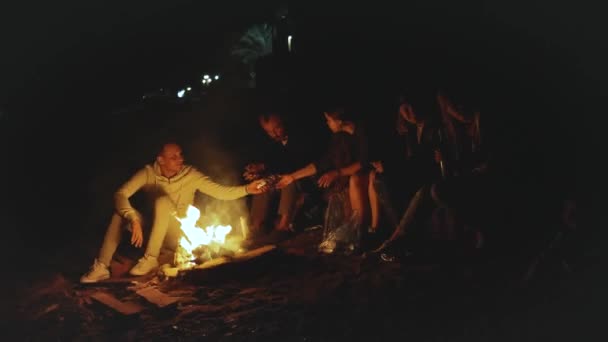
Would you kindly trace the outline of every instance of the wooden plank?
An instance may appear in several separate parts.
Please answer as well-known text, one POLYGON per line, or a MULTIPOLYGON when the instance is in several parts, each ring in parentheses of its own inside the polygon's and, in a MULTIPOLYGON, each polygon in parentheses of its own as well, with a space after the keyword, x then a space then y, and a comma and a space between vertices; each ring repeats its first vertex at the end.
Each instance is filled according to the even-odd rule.
POLYGON ((169 265, 163 265, 160 269, 164 276, 169 277, 175 277, 193 270, 201 270, 217 268, 219 266, 233 264, 250 260, 268 253, 277 249, 277 245, 266 245, 261 247, 248 251, 237 254, 234 256, 223 256, 209 260, 190 269, 181 270, 177 267, 172 267, 169 265))
POLYGON ((277 248, 277 246, 275 245, 266 245, 243 253, 235 255, 236 262, 237 261, 242 261, 257 257, 267 253, 277 248))
POLYGON ((226 257, 222 256, 214 259, 209 260, 195 267, 197 269, 203 269, 216 267, 216 266, 228 263, 234 260, 233 258, 226 257))
POLYGON ((148 274, 141 276, 133 276, 127 273, 120 277, 114 277, 114 275, 110 278, 98 282, 95 284, 112 284, 127 283, 131 283, 135 281, 140 282, 145 282, 149 281, 154 278, 157 274, 157 272, 152 272, 148 274))
POLYGON ((207 269, 216 267, 222 265, 232 263, 236 263, 246 261, 263 255, 272 251, 278 247, 275 245, 266 245, 261 247, 245 252, 238 254, 233 257, 221 257, 210 260, 199 265, 193 268, 196 269, 207 269))
POLYGON ((135 314, 141 312, 144 308, 136 303, 130 302, 123 302, 119 300, 112 295, 106 292, 96 292, 91 295, 92 298, 105 305, 125 315, 130 315, 135 314))
POLYGON ((172 304, 180 300, 182 297, 171 297, 154 287, 148 287, 137 290, 135 293, 143 297, 150 302, 162 308, 172 304))
POLYGON ((233 280, 237 278, 255 278, 261 273, 268 272, 271 268, 270 262, 274 260, 272 256, 281 255, 280 250, 276 245, 267 245, 262 247, 238 254, 233 257, 227 257, 214 259, 197 266, 193 268, 180 271, 179 273, 183 280, 197 284, 205 283, 211 286, 219 285, 228 279, 233 280))

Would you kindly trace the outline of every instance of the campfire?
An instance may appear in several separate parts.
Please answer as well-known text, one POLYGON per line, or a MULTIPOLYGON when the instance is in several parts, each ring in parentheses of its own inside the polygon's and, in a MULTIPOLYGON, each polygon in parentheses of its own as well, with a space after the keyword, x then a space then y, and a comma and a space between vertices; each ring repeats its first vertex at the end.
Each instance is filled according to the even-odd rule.
POLYGON ((175 256, 174 262, 176 267, 181 270, 188 269, 220 256, 233 255, 239 250, 242 237, 227 237, 232 230, 231 225, 212 225, 204 227, 199 227, 200 211, 195 207, 190 205, 187 210, 185 217, 176 219, 180 222, 182 234, 175 256))

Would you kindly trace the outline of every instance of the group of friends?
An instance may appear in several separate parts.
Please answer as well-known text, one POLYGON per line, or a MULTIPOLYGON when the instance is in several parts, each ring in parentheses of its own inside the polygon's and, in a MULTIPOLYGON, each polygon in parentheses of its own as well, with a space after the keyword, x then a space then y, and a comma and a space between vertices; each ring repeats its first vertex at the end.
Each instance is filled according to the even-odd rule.
POLYGON ((249 226, 254 238, 266 236, 281 240, 299 232, 304 228, 298 219, 309 203, 317 204, 322 208, 325 232, 355 218, 357 231, 364 237, 382 237, 377 244, 361 244, 358 249, 368 255, 378 255, 387 260, 404 251, 410 236, 415 234, 419 223, 433 217, 439 211, 443 213, 442 220, 449 223, 448 239, 460 239, 466 235, 477 249, 484 243, 484 227, 476 218, 476 213, 483 209, 492 159, 482 129, 481 112, 470 100, 441 91, 434 91, 430 94, 404 93, 399 100, 391 135, 397 139, 371 138, 365 123, 343 107, 335 106, 322 109, 322 116, 331 132, 328 144, 322 154, 309 147, 311 136, 307 136, 290 125, 288 114, 278 111, 265 111, 257 117, 258 124, 272 142, 272 149, 259 159, 246 165, 243 176, 247 184, 238 186, 220 185, 192 166, 185 164, 182 149, 177 143, 168 142, 163 145, 152 164, 143 167, 115 192, 115 209, 98 255, 89 271, 81 277, 81 283, 94 283, 110 277, 110 263, 126 231, 134 247, 145 247, 144 254, 130 271, 131 275, 144 275, 158 269, 161 247, 176 252, 181 232, 176 217, 184 216, 197 191, 221 200, 233 200, 249 196, 249 226), (145 218, 128 199, 140 190, 153 195, 153 215, 145 218))

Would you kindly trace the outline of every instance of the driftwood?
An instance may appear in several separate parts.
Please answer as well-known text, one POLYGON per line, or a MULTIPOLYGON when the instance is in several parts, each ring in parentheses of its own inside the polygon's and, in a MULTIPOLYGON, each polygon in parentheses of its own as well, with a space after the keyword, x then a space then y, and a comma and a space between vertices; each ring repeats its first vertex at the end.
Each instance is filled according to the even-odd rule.
POLYGON ((160 267, 160 273, 167 277, 175 277, 181 274, 182 275, 193 270, 200 270, 213 268, 231 263, 237 263, 247 261, 270 252, 276 249, 276 245, 267 245, 256 249, 231 256, 224 256, 212 259, 194 267, 194 268, 184 270, 180 270, 176 267, 171 267, 167 264, 160 267))
POLYGON ((197 283, 205 282, 205 283, 225 280, 247 275, 262 270, 269 268, 265 267, 254 266, 254 264, 267 262, 274 256, 281 254, 275 245, 268 245, 238 254, 233 257, 222 257, 208 261, 191 269, 180 271, 179 273, 185 280, 197 283))
POLYGON ((222 257, 210 260, 200 265, 195 267, 195 269, 206 269, 229 263, 236 263, 246 261, 263 255, 276 249, 276 245, 267 245, 239 254, 238 254, 233 257, 222 257))
POLYGON ((155 304, 158 307, 162 308, 180 301, 181 297, 173 297, 166 294, 154 287, 146 287, 136 291, 136 294, 144 298, 151 303, 155 304))
POLYGON ((122 302, 112 295, 106 292, 100 292, 96 292, 91 295, 92 298, 122 314, 126 315, 130 315, 135 314, 141 312, 144 308, 136 303, 132 302, 122 302))

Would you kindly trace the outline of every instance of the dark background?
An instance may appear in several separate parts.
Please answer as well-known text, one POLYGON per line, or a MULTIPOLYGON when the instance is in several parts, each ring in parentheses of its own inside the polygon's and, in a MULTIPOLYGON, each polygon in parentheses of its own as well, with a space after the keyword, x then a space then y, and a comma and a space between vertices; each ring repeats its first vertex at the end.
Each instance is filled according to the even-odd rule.
MULTIPOLYGON (((10 253, 27 250, 42 254, 64 249, 77 249, 85 237, 99 243, 111 206, 111 193, 135 170, 153 159, 155 143, 172 135, 180 138, 191 162, 228 182, 238 182, 239 168, 253 147, 252 139, 261 137, 253 116, 259 107, 249 94, 223 89, 199 107, 164 105, 115 112, 138 102, 145 91, 186 83, 208 69, 222 67, 229 42, 245 28, 270 17, 280 2, 109 1, 99 2, 44 2, 2 4, 0 69, 2 215, 10 253)), ((369 2, 336 4, 299 2, 289 3, 297 52, 292 61, 289 94, 279 93, 268 97, 287 104, 321 145, 327 133, 318 110, 327 101, 348 103, 371 122, 392 121, 398 90, 404 86, 456 84, 474 90, 494 130, 495 138, 513 185, 521 189, 521 196, 538 198, 538 202, 575 196, 579 137, 587 116, 601 113, 594 105, 602 92, 603 43, 600 12, 580 3, 569 4, 544 1, 508 2, 410 1, 399 4, 369 2)), ((601 135, 588 133, 586 138, 600 139, 601 135)))

